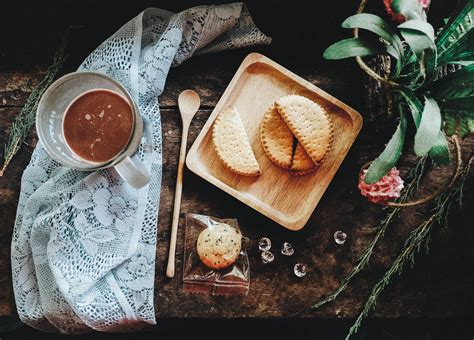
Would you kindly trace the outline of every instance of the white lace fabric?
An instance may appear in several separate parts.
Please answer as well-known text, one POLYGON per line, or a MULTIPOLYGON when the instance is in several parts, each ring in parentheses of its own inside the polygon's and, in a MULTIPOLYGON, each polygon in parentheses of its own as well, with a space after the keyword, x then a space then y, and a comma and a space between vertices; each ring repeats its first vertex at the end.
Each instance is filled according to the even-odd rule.
POLYGON ((136 190, 124 183, 113 169, 85 172, 64 167, 53 160, 38 143, 31 160, 22 177, 21 190, 11 248, 13 284, 18 314, 22 321, 31 326, 46 331, 57 331, 70 334, 87 332, 91 329, 101 331, 123 331, 137 329, 146 324, 155 324, 154 297, 154 277, 157 221, 162 172, 162 139, 158 97, 163 91, 167 74, 171 66, 177 66, 193 55, 253 45, 270 43, 270 39, 257 29, 244 5, 239 3, 224 5, 195 7, 176 14, 163 10, 152 8, 146 10, 126 24, 97 48, 80 66, 78 70, 91 70, 105 73, 121 82, 138 102, 144 122, 144 132, 138 154, 151 173, 151 181, 144 189, 136 190))

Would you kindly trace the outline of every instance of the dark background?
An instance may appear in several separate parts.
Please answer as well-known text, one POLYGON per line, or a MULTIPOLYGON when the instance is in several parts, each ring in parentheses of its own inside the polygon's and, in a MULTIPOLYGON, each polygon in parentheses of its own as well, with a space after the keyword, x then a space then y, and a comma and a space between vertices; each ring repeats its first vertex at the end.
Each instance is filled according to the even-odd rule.
MULTIPOLYGON (((69 50, 71 63, 78 64, 97 46, 126 22, 148 7, 157 7, 176 12, 196 5, 228 3, 233 1, 171 0, 95 1, 91 0, 39 1, 11 1, 3 1, 0 10, 0 65, 7 68, 9 64, 22 63, 26 66, 42 63, 49 63, 61 37, 69 26, 74 27, 71 34, 69 50)), ((302 0, 250 0, 245 2, 257 26, 265 33, 273 38, 270 58, 278 55, 278 60, 289 66, 296 65, 311 65, 322 61, 322 53, 325 48, 339 39, 347 36, 349 32, 340 28, 341 22, 356 11, 359 1, 353 0, 306 1, 302 0)), ((436 27, 441 24, 440 18, 448 15, 458 2, 457 0, 434 0, 430 9, 430 17, 437 18, 433 23, 436 27)), ((378 13, 382 13, 382 0, 373 0, 368 3, 378 13)))
MULTIPOLYGON (((40 65, 48 65, 67 28, 72 27, 68 39, 68 68, 74 69, 94 48, 126 22, 147 7, 158 7, 176 12, 205 2, 198 0, 174 1, 167 0, 99 1, 84 0, 80 1, 16 1, 2 2, 0 9, 0 72, 19 65, 26 69, 40 65)), ((339 27, 342 20, 355 12, 359 1, 343 0, 317 1, 261 1, 245 1, 255 21, 262 31, 273 38, 271 52, 266 54, 271 58, 277 55, 280 62, 290 68, 295 64, 310 66, 317 63, 320 67, 326 63, 321 57, 322 51, 333 42, 350 34, 339 27)), ((259 339, 266 338, 279 339, 306 338, 310 336, 317 339, 342 339, 353 320, 257 320, 168 320, 158 320, 159 327, 150 334, 126 335, 94 334, 86 337, 94 339, 164 338, 206 338, 259 339)), ((353 339, 473 339, 473 320, 384 320, 370 319, 353 339)), ((26 339, 31 338, 52 339, 53 336, 37 332, 24 326, 15 318, 0 318, 0 339, 26 339)), ((430 17, 439 18, 448 15, 457 2, 456 0, 434 0, 430 10, 430 17)), ((381 0, 372 0, 376 13, 381 11, 381 0)), ((432 23, 438 27, 442 22, 438 19, 432 23)), ((212 3, 221 3, 230 1, 212 1, 212 3)), ((473 268, 466 268, 469 273, 473 268)))

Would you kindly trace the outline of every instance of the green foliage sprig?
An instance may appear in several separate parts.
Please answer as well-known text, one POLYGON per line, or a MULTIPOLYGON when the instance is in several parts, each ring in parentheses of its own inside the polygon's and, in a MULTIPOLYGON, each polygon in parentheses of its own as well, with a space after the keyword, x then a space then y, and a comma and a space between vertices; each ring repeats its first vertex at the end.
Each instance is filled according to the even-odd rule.
MULTIPOLYGON (((463 137, 474 132, 474 0, 465 0, 455 11, 436 38, 433 27, 420 16, 414 16, 395 28, 379 17, 371 14, 361 13, 366 1, 362 0, 358 13, 343 22, 342 27, 354 29, 354 38, 342 40, 329 47, 323 55, 328 59, 355 57, 359 65, 372 77, 391 87, 395 105, 400 117, 397 129, 380 155, 370 165, 365 178, 366 183, 375 183, 389 171, 401 157, 406 137, 407 126, 411 120, 416 129, 414 140, 414 153, 421 158, 406 180, 408 184, 396 204, 387 208, 388 212, 375 228, 375 236, 357 261, 353 269, 342 281, 339 287, 331 294, 315 304, 312 308, 318 308, 336 299, 347 287, 355 276, 367 266, 378 244, 406 201, 416 190, 425 170, 426 158, 430 157, 436 164, 447 164, 451 160, 446 136, 457 135, 463 137), (388 55, 393 61, 390 77, 384 78, 377 74, 364 63, 361 56, 388 55), (378 41, 359 37, 358 29, 367 30, 376 36, 378 41), (459 65, 459 69, 443 77, 441 70, 449 64, 459 65)), ((373 287, 359 315, 347 334, 346 340, 357 332, 366 316, 374 308, 378 298, 394 277, 410 264, 414 264, 416 254, 424 247, 428 253, 432 229, 437 224, 447 223, 449 212, 456 203, 461 205, 464 185, 471 167, 472 156, 461 170, 461 155, 457 138, 453 137, 456 148, 456 163, 455 170, 448 184, 442 188, 433 203, 430 216, 415 227, 406 240, 400 252, 384 275, 373 287)), ((403 0, 405 4, 411 3, 414 7, 419 6, 417 0, 403 0)))
MULTIPOLYGON (((387 229, 392 223, 398 215, 401 209, 400 207, 387 207, 388 212, 380 221, 374 229, 375 235, 371 242, 358 259, 357 263, 351 271, 342 281, 337 289, 331 294, 311 307, 314 308, 318 308, 336 299, 347 287, 354 277, 364 269, 369 262, 374 252, 375 247, 383 237, 387 229)), ((421 180, 425 172, 426 161, 427 157, 422 157, 417 163, 415 167, 411 170, 406 179, 406 186, 397 202, 398 203, 403 203, 409 200, 418 187, 421 180)))
MULTIPOLYGON (((468 160, 462 168, 457 169, 453 178, 454 182, 447 190, 437 197, 431 210, 431 215, 414 228, 406 240, 402 249, 390 267, 383 276, 381 280, 376 283, 372 289, 366 301, 362 310, 354 323, 351 327, 346 337, 347 340, 358 331, 363 321, 368 314, 375 306, 377 299, 383 291, 390 283, 397 274, 401 274, 403 269, 409 264, 413 265, 415 261, 415 256, 423 246, 428 253, 432 229, 435 224, 447 224, 450 211, 455 204, 462 206, 463 189, 471 168, 473 160, 473 156, 468 160)), ((319 308, 326 304, 335 300, 347 287, 354 277, 362 271, 367 265, 374 252, 375 247, 382 239, 387 229, 392 223, 400 211, 400 207, 387 207, 388 212, 385 216, 374 229, 376 233, 374 237, 357 261, 357 263, 348 275, 341 281, 340 285, 333 293, 316 303, 312 308, 319 308)), ((417 190, 426 171, 426 166, 427 156, 423 156, 417 163, 407 177, 406 187, 398 202, 402 203, 408 200, 417 190)), ((457 157, 461 157, 458 153, 457 157)))
MULTIPOLYGON (((334 60, 352 57, 356 57, 367 73, 388 84, 392 88, 395 102, 400 115, 400 121, 395 133, 380 156, 370 166, 365 179, 366 183, 375 183, 389 171, 398 161, 402 154, 410 112, 416 129, 414 144, 414 152, 419 158, 428 154, 436 164, 448 164, 450 159, 446 135, 459 134, 462 138, 474 130, 474 0, 464 0, 454 12, 440 33, 436 37, 433 27, 421 17, 411 19, 395 27, 376 15, 365 13, 359 13, 348 18, 342 24, 342 28, 355 29, 355 37, 340 41, 328 47, 324 53, 325 58, 334 60), (394 61, 390 76, 386 79, 377 75, 362 62, 360 56, 387 55, 394 61), (437 78, 440 69, 450 64, 462 65, 461 69, 445 77, 437 78), (358 29, 369 31, 376 39, 359 37, 358 29)), ((405 4, 411 2, 413 7, 421 6, 417 0, 405 0, 405 4)))
POLYGON ((40 100, 43 94, 52 83, 54 80, 56 75, 61 68, 65 61, 66 57, 65 51, 66 47, 66 38, 64 38, 63 42, 56 52, 52 63, 48 68, 44 77, 33 90, 29 96, 25 104, 22 108, 19 114, 15 119, 10 129, 10 134, 4 149, 4 156, 3 163, 0 170, 0 177, 2 177, 12 159, 25 141, 31 128, 35 124, 36 111, 40 100))
POLYGON ((346 337, 347 340, 358 331, 364 319, 375 306, 378 297, 383 291, 392 281, 397 274, 400 275, 405 267, 410 264, 412 268, 415 262, 415 256, 424 247, 427 254, 429 250, 429 244, 431 237, 431 232, 433 227, 436 223, 441 224, 447 224, 448 216, 454 204, 462 205, 463 189, 470 170, 473 158, 471 157, 462 170, 457 183, 438 197, 437 197, 430 217, 418 225, 410 234, 405 242, 404 247, 390 267, 385 273, 380 281, 375 284, 362 310, 354 323, 351 327, 346 337))

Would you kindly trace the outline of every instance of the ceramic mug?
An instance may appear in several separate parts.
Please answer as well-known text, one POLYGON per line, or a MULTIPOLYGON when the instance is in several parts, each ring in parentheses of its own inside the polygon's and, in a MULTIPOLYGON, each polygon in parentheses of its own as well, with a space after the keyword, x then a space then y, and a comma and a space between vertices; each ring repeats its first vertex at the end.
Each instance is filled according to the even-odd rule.
POLYGON ((101 73, 86 71, 88 72, 73 72, 58 79, 45 91, 38 105, 36 117, 36 127, 39 139, 50 156, 58 162, 67 167, 87 171, 92 171, 105 168, 114 167, 118 173, 128 184, 137 189, 146 185, 150 179, 150 175, 144 164, 134 155, 138 148, 143 132, 143 123, 138 106, 125 88, 115 80, 101 73), (112 90, 123 97, 130 105, 132 109, 133 119, 132 132, 127 145, 112 159, 102 163, 95 163, 87 161, 79 157, 70 149, 65 140, 63 132, 63 119, 69 105, 77 98, 89 90, 112 90))

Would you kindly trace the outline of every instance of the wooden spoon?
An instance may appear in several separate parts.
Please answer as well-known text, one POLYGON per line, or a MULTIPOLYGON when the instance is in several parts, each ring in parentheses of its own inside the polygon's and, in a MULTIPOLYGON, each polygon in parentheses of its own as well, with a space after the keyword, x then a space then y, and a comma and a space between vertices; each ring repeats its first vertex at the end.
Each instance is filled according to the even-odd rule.
POLYGON ((178 106, 180 111, 182 122, 182 133, 180 150, 176 185, 174 203, 169 254, 166 275, 170 278, 174 277, 175 271, 175 255, 177 234, 179 217, 181 200, 183 176, 183 171, 186 152, 187 140, 188 132, 191 121, 198 110, 200 106, 200 97, 194 90, 185 90, 179 95, 178 102, 178 106))

